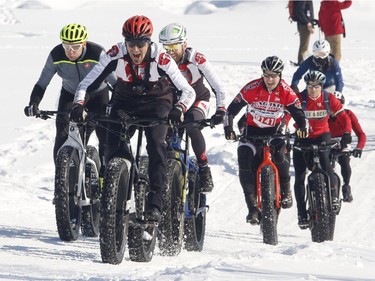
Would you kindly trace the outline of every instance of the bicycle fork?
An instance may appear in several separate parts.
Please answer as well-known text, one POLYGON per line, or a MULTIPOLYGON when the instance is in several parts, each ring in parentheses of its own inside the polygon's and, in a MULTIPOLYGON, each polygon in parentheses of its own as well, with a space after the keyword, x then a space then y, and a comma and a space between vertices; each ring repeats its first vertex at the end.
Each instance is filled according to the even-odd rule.
POLYGON ((261 182, 261 174, 262 168, 266 166, 270 166, 273 170, 275 174, 275 179, 274 177, 275 185, 275 195, 276 203, 275 201, 276 207, 277 209, 281 208, 281 197, 280 190, 279 175, 278 170, 276 166, 273 162, 271 158, 271 154, 270 147, 268 146, 264 146, 263 153, 263 160, 257 169, 256 174, 256 179, 257 197, 257 201, 258 209, 261 209, 261 198, 262 194, 261 187, 262 183, 261 182))

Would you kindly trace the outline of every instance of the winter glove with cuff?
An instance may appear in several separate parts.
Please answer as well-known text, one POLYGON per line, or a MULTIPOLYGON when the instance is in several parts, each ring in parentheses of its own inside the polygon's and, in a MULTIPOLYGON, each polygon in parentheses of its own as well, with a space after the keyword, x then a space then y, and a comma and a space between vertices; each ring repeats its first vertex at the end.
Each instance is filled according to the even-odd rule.
POLYGON ((345 132, 342 137, 341 140, 341 149, 343 149, 347 148, 350 143, 352 142, 352 138, 350 134, 351 133, 345 132))
POLYGON ((25 115, 30 117, 31 116, 36 116, 39 110, 38 105, 35 103, 31 103, 30 105, 25 107, 24 110, 25 115))
POLYGON ((77 123, 82 122, 83 122, 84 118, 84 107, 80 104, 75 104, 72 109, 70 113, 70 120, 77 123))
POLYGON ((175 106, 170 112, 168 116, 168 121, 171 125, 176 126, 177 126, 183 122, 184 120, 184 116, 183 109, 179 106, 175 106))
POLYGON ((225 113, 225 109, 223 108, 218 108, 215 113, 216 114, 212 115, 211 120, 211 124, 216 125, 218 125, 222 123, 224 119, 225 113))
POLYGON ((361 158, 362 153, 362 149, 358 148, 355 148, 352 153, 355 158, 361 158))

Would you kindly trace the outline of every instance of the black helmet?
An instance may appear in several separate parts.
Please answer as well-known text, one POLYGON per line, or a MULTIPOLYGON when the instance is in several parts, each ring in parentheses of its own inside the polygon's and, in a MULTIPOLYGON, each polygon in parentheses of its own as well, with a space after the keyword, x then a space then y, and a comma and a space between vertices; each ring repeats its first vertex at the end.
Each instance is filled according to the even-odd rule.
POLYGON ((323 85, 326 81, 326 78, 324 74, 318 71, 313 70, 309 70, 305 75, 304 77, 304 81, 307 83, 312 83, 310 82, 321 84, 319 85, 323 85))
POLYGON ((271 56, 269 57, 268 57, 262 62, 261 67, 263 72, 268 70, 269 71, 277 73, 281 73, 282 72, 284 68, 284 64, 282 60, 279 57, 275 56, 271 56))

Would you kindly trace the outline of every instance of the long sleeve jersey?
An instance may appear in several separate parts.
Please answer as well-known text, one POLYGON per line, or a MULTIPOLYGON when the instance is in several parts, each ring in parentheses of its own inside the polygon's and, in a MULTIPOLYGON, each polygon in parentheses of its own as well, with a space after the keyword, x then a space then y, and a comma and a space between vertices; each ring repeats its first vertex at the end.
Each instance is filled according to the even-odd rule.
POLYGON ((246 107, 246 123, 247 127, 252 127, 264 129, 269 128, 275 133, 277 132, 284 116, 286 112, 291 115, 298 125, 298 127, 302 128, 306 126, 306 120, 302 110, 300 101, 295 93, 285 81, 281 79, 279 84, 272 92, 268 91, 263 82, 263 78, 259 78, 248 83, 243 87, 228 107, 226 117, 224 121, 224 126, 234 126, 230 124, 231 120, 230 116, 236 116, 245 105, 246 107))
MULTIPOLYGON (((75 61, 70 61, 65 54, 62 44, 55 46, 49 54, 40 76, 33 89, 30 99, 30 103, 35 103, 39 104, 43 97, 47 87, 54 76, 56 74, 62 78, 62 87, 68 92, 74 95, 79 84, 85 77, 95 66, 99 62, 100 58, 106 55, 105 51, 102 47, 95 43, 88 41, 79 59, 75 61)), ((107 86, 103 81, 91 89, 93 94, 99 92, 107 86)), ((113 86, 116 82, 116 76, 112 73, 109 72, 105 78, 113 86)))
POLYGON ((326 77, 326 81, 323 86, 323 90, 329 88, 333 86, 335 87, 335 91, 343 92, 344 85, 343 80, 342 72, 338 62, 333 57, 329 57, 328 65, 322 70, 314 61, 314 57, 310 56, 300 65, 293 75, 291 85, 295 89, 297 88, 300 81, 305 74, 310 70, 316 70, 322 72, 326 77))
MULTIPOLYGON (((223 83, 218 79, 218 77, 213 67, 202 53, 197 52, 194 48, 186 48, 185 52, 181 61, 178 63, 178 67, 185 78, 195 91, 196 95, 196 101, 200 100, 209 101, 210 97, 210 92, 204 84, 203 77, 207 81, 216 97, 216 107, 218 108, 225 109, 226 105, 226 94, 223 83)), ((176 94, 178 95, 178 91, 176 94)))
MULTIPOLYGON (((305 90, 298 95, 301 101, 303 100, 302 95, 306 95, 306 103, 305 114, 309 122, 309 134, 308 138, 315 138, 325 133, 330 132, 330 130, 328 122, 330 114, 338 116, 342 113, 343 109, 340 102, 333 94, 329 93, 328 99, 331 112, 328 112, 325 104, 323 91, 316 99, 311 98, 306 92, 305 90)), ((339 119, 343 127, 344 132, 351 132, 352 128, 350 120, 347 114, 343 114, 339 119)))
MULTIPOLYGON (((173 59, 166 53, 162 47, 152 42, 150 45, 145 61, 138 65, 133 64, 127 50, 124 42, 120 42, 112 47, 100 60, 96 66, 86 77, 80 84, 75 95, 74 103, 83 103, 86 93, 92 87, 101 82, 108 73, 114 71, 117 77, 118 81, 122 86, 119 95, 123 95, 123 100, 126 100, 126 95, 131 95, 132 91, 135 87, 151 87, 164 77, 168 77, 177 89, 181 91, 181 97, 177 104, 181 106, 185 112, 193 104, 196 95, 194 90, 188 83, 179 70, 173 59)), ((147 90, 139 94, 147 94, 147 90)), ((119 88, 117 84, 115 88, 119 88)), ((119 92, 116 89, 116 94, 119 92)))
MULTIPOLYGON (((349 117, 352 128, 358 139, 358 142, 356 147, 360 149, 363 149, 366 143, 367 137, 362 128, 354 112, 348 109, 345 109, 343 113, 344 113, 349 117)), ((341 137, 345 131, 345 124, 338 118, 330 118, 329 121, 329 128, 333 137, 341 137)), ((342 115, 340 113, 338 117, 342 115)))

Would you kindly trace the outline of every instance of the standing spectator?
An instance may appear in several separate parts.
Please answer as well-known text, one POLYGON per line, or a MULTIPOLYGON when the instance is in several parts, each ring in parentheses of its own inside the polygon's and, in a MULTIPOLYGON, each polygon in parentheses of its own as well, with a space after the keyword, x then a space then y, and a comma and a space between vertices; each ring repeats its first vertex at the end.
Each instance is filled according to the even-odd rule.
POLYGON ((300 42, 299 46, 297 62, 299 66, 304 60, 305 54, 308 50, 310 40, 310 36, 314 31, 313 22, 314 24, 314 16, 313 1, 294 1, 293 6, 294 4, 293 13, 293 18, 297 23, 297 27, 300 38, 300 42))
POLYGON ((324 40, 317 40, 313 45, 313 55, 307 58, 298 68, 293 75, 292 79, 291 86, 296 93, 300 93, 298 86, 299 82, 306 73, 310 70, 316 70, 321 72, 326 76, 326 80, 323 86, 323 89, 329 92, 338 92, 342 93, 344 85, 343 81, 342 72, 338 62, 330 53, 330 45, 328 41, 324 40))
MULTIPOLYGON (((183 25, 176 23, 171 23, 162 29, 159 35, 159 42, 162 43, 167 52, 176 62, 181 72, 196 92, 196 98, 193 105, 184 115, 184 120, 188 122, 200 120, 207 118, 210 107, 209 101, 211 93, 204 83, 205 78, 216 97, 216 113, 211 117, 215 125, 221 124, 223 120, 226 111, 225 104, 226 95, 223 84, 215 72, 213 67, 203 54, 192 48, 187 46, 187 36, 186 29, 183 25)), ((213 188, 213 181, 206 154, 206 143, 201 130, 192 124, 186 128, 186 132, 191 139, 191 145, 196 156, 200 172, 200 186, 202 192, 211 192, 213 188)), ((180 92, 177 88, 172 87, 176 100, 180 98, 180 92)))
MULTIPOLYGON (((177 124, 183 120, 183 114, 188 110, 195 100, 195 91, 188 83, 179 70, 175 62, 163 48, 152 41, 153 25, 148 17, 141 15, 136 15, 126 20, 122 28, 122 34, 125 40, 114 45, 100 60, 98 64, 85 78, 79 85, 75 95, 74 104, 77 109, 71 119, 82 119, 82 104, 84 104, 87 91, 96 84, 101 82, 108 74, 114 71, 118 79, 111 101, 111 106, 110 118, 117 118, 120 110, 124 111, 132 117, 159 118, 168 117, 171 123, 177 124), (173 105, 173 95, 168 81, 173 83, 182 93, 179 101, 173 105)), ((166 123, 152 127, 145 128, 145 134, 147 143, 146 148, 149 158, 149 170, 150 190, 148 197, 146 216, 146 220, 160 222, 164 201, 161 191, 165 188, 167 169, 167 146, 165 140, 168 128, 166 123)), ((115 124, 109 124, 109 131, 107 135, 108 147, 108 160, 113 157, 120 141, 121 135, 117 133, 121 130, 121 125, 115 124)))
MULTIPOLYGON (((84 78, 105 54, 105 50, 100 46, 95 43, 88 41, 88 32, 85 26, 73 23, 63 27, 60 33, 61 44, 59 44, 52 49, 49 54, 39 79, 36 83, 31 93, 29 105, 25 107, 24 111, 27 116, 35 116, 38 110, 38 106, 42 100, 48 85, 56 73, 61 78, 62 82, 58 104, 58 111, 69 113, 71 111, 75 92, 79 84, 84 78)), ((109 91, 107 83, 104 80, 105 77, 113 87, 117 81, 114 73, 108 72, 101 82, 90 88, 90 98, 85 105, 88 111, 104 115, 106 106, 109 100, 109 91)), ((66 140, 68 136, 69 122, 68 114, 56 119, 56 134, 53 152, 54 161, 56 161, 57 152, 66 140)), ((99 142, 99 152, 103 168, 106 133, 105 129, 101 128, 96 128, 96 132, 99 142)), ((88 134, 89 136, 94 128, 90 128, 88 134)))
POLYGON ((337 0, 323 0, 321 3, 319 13, 319 24, 324 35, 326 40, 330 43, 331 47, 331 52, 338 62, 340 62, 342 54, 341 53, 341 33, 345 38, 345 27, 344 22, 341 11, 343 9, 345 9, 351 6, 352 2, 351 0, 346 0, 342 2, 337 0))
MULTIPOLYGON (((343 194, 343 202, 352 202, 353 200, 350 183, 351 173, 352 173, 350 163, 350 155, 345 154, 338 156, 338 162, 341 168, 341 173, 343 180, 342 192, 343 194)), ((357 145, 353 152, 353 156, 357 158, 361 158, 363 148, 364 148, 367 138, 355 114, 349 109, 344 109, 345 113, 349 116, 351 123, 352 128, 354 132, 358 139, 357 145)), ((339 138, 343 136, 345 129, 341 122, 338 121, 336 115, 331 115, 329 121, 329 127, 332 137, 336 138, 337 137, 339 138)), ((345 100, 344 96, 340 93, 336 91, 335 96, 339 100, 343 106, 345 104, 345 100)))

